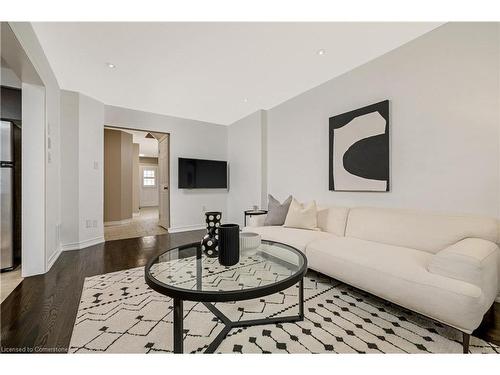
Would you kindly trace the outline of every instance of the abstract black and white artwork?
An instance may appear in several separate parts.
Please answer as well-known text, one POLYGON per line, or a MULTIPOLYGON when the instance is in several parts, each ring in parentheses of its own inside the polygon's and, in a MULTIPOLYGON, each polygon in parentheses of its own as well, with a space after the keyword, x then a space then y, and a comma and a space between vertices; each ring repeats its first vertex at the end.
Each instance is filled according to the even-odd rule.
POLYGON ((338 115, 329 118, 329 189, 335 191, 389 191, 389 100, 381 102, 338 115))

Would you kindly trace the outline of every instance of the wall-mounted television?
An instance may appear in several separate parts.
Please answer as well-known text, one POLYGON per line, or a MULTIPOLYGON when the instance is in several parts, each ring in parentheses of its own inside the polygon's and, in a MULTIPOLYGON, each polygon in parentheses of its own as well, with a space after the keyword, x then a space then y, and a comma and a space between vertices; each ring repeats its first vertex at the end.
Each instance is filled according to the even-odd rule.
POLYGON ((227 188, 227 162, 223 161, 196 159, 184 158, 179 158, 178 167, 178 187, 186 189, 209 188, 227 188))

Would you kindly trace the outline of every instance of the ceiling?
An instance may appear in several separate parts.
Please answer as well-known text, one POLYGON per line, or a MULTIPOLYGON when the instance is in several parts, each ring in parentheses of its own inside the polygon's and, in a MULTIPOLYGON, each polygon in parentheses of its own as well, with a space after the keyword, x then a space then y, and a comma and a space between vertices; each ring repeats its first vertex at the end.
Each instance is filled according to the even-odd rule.
POLYGON ((1 34, 0 47, 1 83, 4 85, 15 87, 20 87, 21 82, 29 83, 39 85, 44 85, 35 68, 7 22, 0 22, 0 36, 1 34))
POLYGON ((227 125, 259 109, 269 109, 299 94, 385 53, 439 26, 439 23, 221 23, 105 23, 34 23, 33 26, 61 87, 91 96, 107 104, 227 125), (113 69, 108 67, 108 62, 117 66, 113 69))
POLYGON ((133 138, 132 142, 139 144, 139 156, 144 157, 158 157, 158 141, 154 138, 145 138, 148 132, 142 131, 132 130, 121 128, 120 129, 114 128, 109 128, 114 130, 118 130, 132 134, 133 138))

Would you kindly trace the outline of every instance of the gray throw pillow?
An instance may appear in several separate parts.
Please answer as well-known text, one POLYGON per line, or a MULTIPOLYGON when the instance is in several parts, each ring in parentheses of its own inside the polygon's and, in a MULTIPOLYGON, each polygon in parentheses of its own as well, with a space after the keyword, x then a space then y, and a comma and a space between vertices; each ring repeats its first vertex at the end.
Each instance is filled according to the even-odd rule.
POLYGON ((280 226, 284 224, 290 205, 292 201, 292 196, 289 196, 282 204, 271 195, 268 195, 269 200, 268 205, 268 212, 264 224, 266 226, 280 226))

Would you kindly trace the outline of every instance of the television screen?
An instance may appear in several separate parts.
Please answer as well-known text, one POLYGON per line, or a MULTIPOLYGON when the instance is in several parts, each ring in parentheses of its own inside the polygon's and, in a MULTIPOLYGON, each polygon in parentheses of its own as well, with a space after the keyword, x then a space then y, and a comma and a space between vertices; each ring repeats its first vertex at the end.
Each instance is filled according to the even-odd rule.
POLYGON ((181 188, 191 189, 198 188, 227 188, 227 161, 222 161, 195 159, 179 158, 178 173, 178 187, 181 188))

